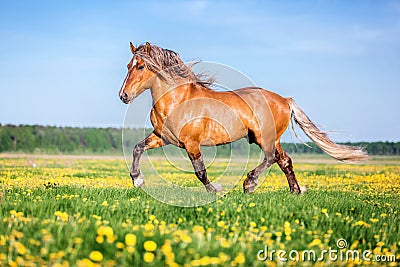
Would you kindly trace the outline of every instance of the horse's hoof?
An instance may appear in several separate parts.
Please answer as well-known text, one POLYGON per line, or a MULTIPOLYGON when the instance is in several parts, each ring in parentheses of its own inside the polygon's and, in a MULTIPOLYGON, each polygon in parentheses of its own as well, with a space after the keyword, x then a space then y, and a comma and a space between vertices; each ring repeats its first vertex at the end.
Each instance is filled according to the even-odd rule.
POLYGON ((307 192, 307 187, 305 186, 300 186, 300 190, 301 192, 299 193, 303 194, 307 192))
POLYGON ((144 180, 141 175, 140 177, 139 175, 139 177, 133 180, 133 185, 138 188, 144 186, 145 184, 144 180))
POLYGON ((216 193, 220 191, 220 190, 217 189, 221 189, 222 191, 222 186, 219 184, 206 184, 206 188, 207 192, 212 193, 216 193))
POLYGON ((296 194, 303 194, 307 192, 307 187, 305 186, 300 186, 299 188, 295 188, 291 189, 291 193, 296 194))
POLYGON ((257 186, 256 185, 252 185, 246 188, 244 188, 244 193, 249 194, 249 193, 253 193, 255 190, 257 186))
POLYGON ((243 185, 244 193, 252 193, 256 190, 258 183, 257 179, 256 181, 253 180, 248 183, 244 183, 243 185))
POLYGON ((298 188, 293 188, 289 191, 293 194, 301 194, 301 190, 298 188))
POLYGON ((216 192, 220 192, 223 191, 223 188, 221 184, 217 183, 213 183, 214 189, 215 187, 216 192))

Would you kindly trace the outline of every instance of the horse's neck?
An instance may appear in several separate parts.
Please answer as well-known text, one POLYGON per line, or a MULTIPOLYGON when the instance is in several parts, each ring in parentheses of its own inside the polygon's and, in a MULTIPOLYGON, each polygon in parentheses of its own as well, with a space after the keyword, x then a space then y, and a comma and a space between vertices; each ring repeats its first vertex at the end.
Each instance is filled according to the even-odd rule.
POLYGON ((175 108, 173 107, 180 104, 184 96, 181 86, 172 85, 157 79, 153 85, 151 91, 153 102, 153 108, 157 109, 161 112, 163 111, 158 109, 167 109, 169 110, 175 108))

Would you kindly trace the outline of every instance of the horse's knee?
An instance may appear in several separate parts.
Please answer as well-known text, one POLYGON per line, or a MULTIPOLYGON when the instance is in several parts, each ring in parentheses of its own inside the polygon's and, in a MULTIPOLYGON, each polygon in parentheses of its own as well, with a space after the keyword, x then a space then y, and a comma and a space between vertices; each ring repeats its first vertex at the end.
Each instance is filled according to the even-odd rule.
POLYGON ((140 142, 136 144, 133 150, 133 155, 136 156, 141 154, 142 153, 143 153, 145 145, 143 142, 140 142))

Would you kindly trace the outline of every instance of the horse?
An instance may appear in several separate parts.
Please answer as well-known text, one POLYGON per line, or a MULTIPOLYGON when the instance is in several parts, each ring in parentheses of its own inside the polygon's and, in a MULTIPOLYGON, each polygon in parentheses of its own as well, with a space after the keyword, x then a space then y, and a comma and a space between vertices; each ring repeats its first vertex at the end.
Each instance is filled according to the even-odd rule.
POLYGON ((154 130, 143 140, 137 143, 133 150, 133 158, 130 174, 134 187, 140 187, 144 185, 143 175, 140 170, 140 158, 145 151, 170 144, 185 149, 193 166, 195 174, 208 192, 217 192, 221 190, 217 185, 212 184, 208 178, 201 151, 201 146, 214 146, 231 143, 242 138, 247 138, 248 142, 257 144, 264 153, 264 158, 258 166, 249 172, 243 183, 243 189, 245 193, 252 193, 257 188, 259 175, 276 162, 285 175, 289 184, 290 192, 298 194, 306 192, 306 187, 300 186, 296 178, 291 159, 281 146, 280 139, 289 126, 290 122, 297 124, 312 141, 330 156, 342 162, 355 162, 365 160, 369 155, 360 147, 348 146, 334 143, 325 132, 321 131, 300 108, 292 98, 285 98, 273 92, 257 87, 249 87, 223 92, 214 90, 210 87, 214 81, 200 74, 195 74, 190 64, 186 65, 176 52, 153 45, 147 42, 137 47, 130 42, 130 49, 133 55, 127 67, 128 71, 119 93, 119 98, 126 104, 130 104, 138 96, 146 90, 150 89, 153 102, 150 117, 154 130))

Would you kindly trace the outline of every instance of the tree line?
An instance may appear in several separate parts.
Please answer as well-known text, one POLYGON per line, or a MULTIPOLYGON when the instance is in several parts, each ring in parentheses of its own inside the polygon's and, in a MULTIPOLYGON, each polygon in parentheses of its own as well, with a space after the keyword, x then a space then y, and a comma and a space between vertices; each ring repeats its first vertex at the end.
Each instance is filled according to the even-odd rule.
MULTIPOLYGON (((0 152, 50 153, 69 153, 73 154, 84 153, 101 153, 108 154, 121 153, 123 147, 128 149, 132 149, 136 143, 150 133, 151 129, 145 129, 141 128, 133 129, 109 128, 87 128, 46 126, 32 125, 0 125, 0 152)), ((371 155, 400 155, 400 142, 360 142, 356 143, 344 143, 347 145, 354 145, 363 147, 371 155)), ((220 156, 228 156, 232 153, 247 154, 256 154, 260 152, 256 145, 248 145, 244 139, 234 143, 214 148, 213 152, 220 156)), ((321 154, 324 152, 313 143, 309 142, 308 146, 297 143, 283 143, 282 146, 289 154, 321 154)), ((169 147, 165 149, 171 154, 182 153, 176 148, 169 147)), ((162 149, 156 149, 148 153, 155 155, 164 153, 162 149)))

